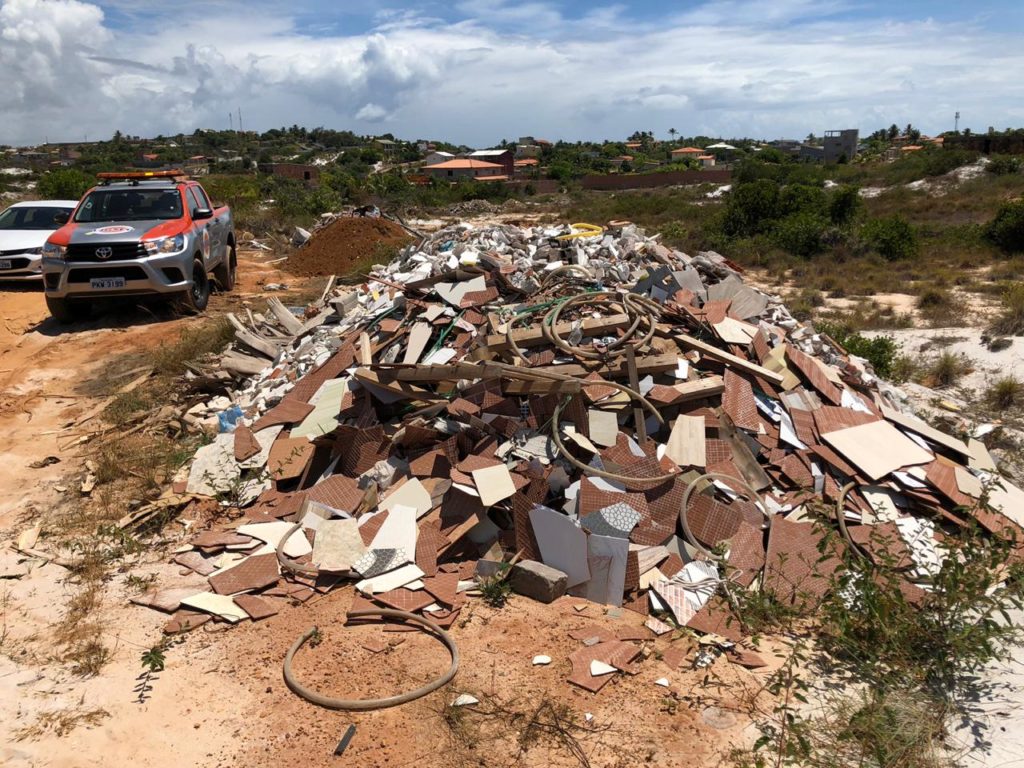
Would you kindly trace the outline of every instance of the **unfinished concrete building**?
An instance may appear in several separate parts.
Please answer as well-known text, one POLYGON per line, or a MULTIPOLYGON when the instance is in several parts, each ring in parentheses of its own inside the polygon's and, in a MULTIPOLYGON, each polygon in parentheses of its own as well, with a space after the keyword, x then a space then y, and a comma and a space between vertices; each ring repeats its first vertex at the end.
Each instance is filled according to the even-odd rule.
POLYGON ((859 129, 845 129, 826 131, 824 135, 824 163, 829 164, 837 163, 844 159, 849 162, 856 156, 859 139, 859 129))

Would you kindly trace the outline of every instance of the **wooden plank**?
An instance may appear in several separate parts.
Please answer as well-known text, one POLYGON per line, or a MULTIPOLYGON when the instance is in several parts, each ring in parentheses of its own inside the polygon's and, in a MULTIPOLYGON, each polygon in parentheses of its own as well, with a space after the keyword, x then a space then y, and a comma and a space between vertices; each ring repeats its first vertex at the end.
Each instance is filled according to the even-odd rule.
POLYGON ((736 368, 761 377, 768 381, 781 386, 784 380, 782 376, 765 368, 701 341, 686 334, 679 334, 675 338, 687 347, 695 350, 730 367, 736 368))
MULTIPOLYGON (((525 370, 544 373, 546 372, 562 374, 573 377, 581 378, 595 371, 607 379, 628 379, 629 374, 625 359, 608 364, 595 367, 586 367, 576 364, 570 364, 550 366, 542 366, 525 370)), ((654 374, 676 369, 678 354, 666 354, 664 355, 650 355, 636 359, 637 369, 639 375, 654 374)))
MULTIPOLYGON (((581 326, 584 336, 593 336, 606 332, 627 327, 630 322, 629 317, 624 314, 605 317, 583 319, 581 326)), ((547 343, 540 326, 513 330, 511 336, 519 347, 526 348, 547 343)), ((506 334, 493 334, 486 337, 485 346, 490 349, 497 351, 503 351, 510 348, 506 334)), ((573 322, 559 322, 556 327, 557 331, 564 337, 573 330, 573 322)))
POLYGON ((666 446, 666 455, 673 461, 681 467, 691 467, 706 468, 706 443, 705 416, 694 416, 680 415, 675 421, 666 446))
MULTIPOLYGON (((626 361, 628 376, 629 387, 636 392, 640 392, 639 381, 639 377, 636 365, 635 354, 635 350, 633 346, 628 346, 626 350, 626 361)), ((647 435, 644 410, 639 400, 635 401, 633 410, 634 422, 637 434, 637 440, 640 445, 647 443, 647 435)))
POLYGON ((322 310, 315 316, 303 323, 299 331, 296 335, 303 336, 324 323, 329 318, 335 314, 333 308, 322 310))
POLYGON ((279 299, 275 297, 271 297, 267 303, 270 311, 290 335, 294 336, 299 335, 303 327, 303 323, 290 311, 289 311, 279 299))
POLYGON ((428 401, 433 401, 447 398, 403 381, 382 379, 378 373, 365 367, 357 369, 353 376, 361 382, 379 390, 385 391, 393 396, 396 401, 404 399, 428 401))
POLYGON ((503 390, 506 395, 516 395, 520 396, 529 395, 564 394, 577 394, 582 391, 582 386, 578 383, 570 381, 540 380, 531 381, 525 380, 514 379, 506 381, 503 385, 503 390))
POLYGON ((334 286, 336 279, 336 275, 330 275, 327 280, 325 287, 317 304, 324 305, 330 292, 334 286))
POLYGON ((247 331, 248 329, 233 313, 229 312, 226 316, 229 322, 236 330, 241 331, 247 331))
POLYGON ((724 378, 715 374, 704 378, 672 385, 671 388, 680 393, 669 405, 673 405, 720 395, 724 392, 724 378))
POLYGON ((272 360, 276 358, 280 350, 277 345, 244 329, 240 329, 236 327, 235 337, 242 343, 254 350, 264 355, 272 360))
POLYGON ((369 335, 366 331, 362 331, 359 337, 359 341, 358 345, 359 349, 361 365, 368 366, 372 365, 372 352, 373 350, 369 335))
POLYGON ((220 361, 220 368, 248 376, 255 375, 270 365, 270 361, 263 358, 247 355, 236 350, 232 350, 224 354, 220 361))
POLYGON ((771 480, 762 468, 742 437, 738 434, 736 429, 728 415, 723 413, 719 417, 719 437, 729 443, 732 454, 733 462, 749 485, 757 492, 771 486, 771 480))

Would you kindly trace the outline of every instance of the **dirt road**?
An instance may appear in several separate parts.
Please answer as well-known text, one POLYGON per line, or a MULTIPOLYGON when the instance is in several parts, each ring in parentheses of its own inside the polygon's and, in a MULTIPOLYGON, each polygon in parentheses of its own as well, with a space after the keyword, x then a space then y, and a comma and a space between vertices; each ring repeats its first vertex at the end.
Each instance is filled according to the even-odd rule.
MULTIPOLYGON (((6 545, 77 495, 89 449, 77 447, 79 436, 97 420, 75 425, 104 404, 90 393, 90 385, 107 372, 112 362, 178 339, 182 331, 204 322, 203 318, 178 316, 167 308, 140 308, 130 305, 103 313, 90 321, 62 327, 49 316, 39 287, 5 285, 0 286, 0 497, 0 651, 0 765, 81 766, 95 764, 101 755, 113 765, 167 765, 170 753, 186 762, 205 763, 218 738, 193 739, 190 709, 198 703, 174 687, 189 681, 160 683, 168 695, 163 706, 131 704, 140 650, 151 646, 160 635, 160 616, 142 616, 150 612, 128 607, 123 584, 130 574, 121 574, 107 583, 100 610, 88 619, 101 622, 113 654, 98 677, 78 675, 56 660, 52 634, 55 626, 75 607, 77 577, 62 567, 8 554, 6 545), (140 751, 139 728, 149 735, 140 751)), ((262 284, 295 280, 262 263, 267 257, 242 252, 236 292, 213 295, 208 314, 218 314, 264 298, 262 284)), ((44 528, 39 537, 43 549, 51 532, 44 528)))

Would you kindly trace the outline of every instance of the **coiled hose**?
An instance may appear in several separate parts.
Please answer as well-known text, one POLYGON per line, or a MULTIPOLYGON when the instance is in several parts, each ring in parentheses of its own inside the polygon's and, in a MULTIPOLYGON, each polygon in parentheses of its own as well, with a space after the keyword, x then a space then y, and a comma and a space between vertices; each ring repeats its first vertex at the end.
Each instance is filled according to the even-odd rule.
POLYGON ((854 541, 849 532, 846 525, 844 510, 844 502, 849 492, 857 486, 857 482, 849 482, 841 489, 835 505, 835 512, 836 522, 841 535, 853 553, 860 559, 871 564, 876 568, 886 570, 903 575, 914 574, 916 582, 929 583, 933 580, 929 575, 920 573, 913 563, 905 566, 896 566, 880 563, 867 551, 860 545, 854 541))
POLYGON ((546 316, 542 325, 542 330, 547 340, 563 351, 579 358, 597 360, 625 353, 627 345, 639 349, 648 343, 654 334, 661 311, 660 307, 650 299, 632 293, 620 294, 610 291, 584 294, 571 297, 552 308, 546 316), (570 344, 563 339, 557 330, 556 325, 562 312, 569 307, 596 304, 621 304, 626 313, 633 321, 621 336, 603 347, 600 351, 584 349, 570 344), (633 340, 643 322, 647 324, 642 337, 633 340))
POLYGON ((286 684, 296 694, 312 703, 325 708, 339 710, 362 711, 381 709, 404 704, 431 693, 448 683, 456 675, 459 664, 459 653, 453 638, 438 625, 420 616, 408 612, 390 609, 352 611, 347 614, 349 619, 374 616, 384 618, 395 618, 417 623, 437 637, 447 648, 451 657, 451 664, 446 672, 434 680, 414 690, 390 697, 371 699, 346 699, 325 696, 306 687, 296 680, 292 667, 294 656, 306 642, 318 634, 319 630, 314 626, 295 641, 288 651, 284 660, 283 673, 286 684))
MULTIPOLYGON (((632 293, 621 294, 611 291, 603 291, 578 294, 557 302, 541 321, 541 329, 545 339, 563 352, 581 359, 600 360, 625 353, 628 347, 638 350, 648 343, 656 331, 656 324, 661 314, 661 307, 649 298, 632 293), (621 305, 631 322, 622 335, 599 350, 589 350, 569 344, 558 331, 556 326, 563 311, 570 307, 581 305, 621 305), (641 337, 635 338, 643 323, 645 325, 641 337)), ((506 330, 506 342, 514 354, 525 362, 530 362, 515 340, 511 323, 506 330)))
MULTIPOLYGON (((671 473, 650 477, 634 477, 622 475, 593 467, 580 461, 570 454, 561 439, 560 432, 560 423, 562 412, 570 400, 566 399, 559 403, 555 408, 551 418, 551 435, 557 449, 564 458, 586 474, 594 475, 621 482, 628 485, 645 484, 656 485, 670 480, 676 477, 678 473, 671 473)), ((616 382, 594 381, 589 381, 568 377, 563 377, 580 383, 583 387, 590 386, 610 386, 624 392, 637 401, 657 419, 660 424, 664 424, 664 419, 656 408, 640 393, 616 382)))
MULTIPOLYGON (((698 484, 706 480, 718 480, 742 486, 748 493, 752 501, 758 502, 759 498, 758 494, 745 480, 721 473, 709 472, 701 475, 689 482, 684 492, 679 513, 680 524, 687 542, 699 552, 708 558, 719 562, 724 561, 723 557, 708 549, 696 539, 689 526, 687 516, 689 502, 692 494, 698 484)), ((754 504, 767 518, 767 514, 760 504, 754 504)))

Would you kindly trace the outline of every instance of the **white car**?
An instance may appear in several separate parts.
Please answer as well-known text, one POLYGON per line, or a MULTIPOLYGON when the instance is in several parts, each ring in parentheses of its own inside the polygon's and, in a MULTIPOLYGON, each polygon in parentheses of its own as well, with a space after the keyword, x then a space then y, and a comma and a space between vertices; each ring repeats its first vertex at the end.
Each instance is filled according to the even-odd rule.
POLYGON ((0 280, 41 280, 42 249, 48 238, 65 223, 78 204, 78 200, 48 200, 17 203, 0 213, 0 280))

